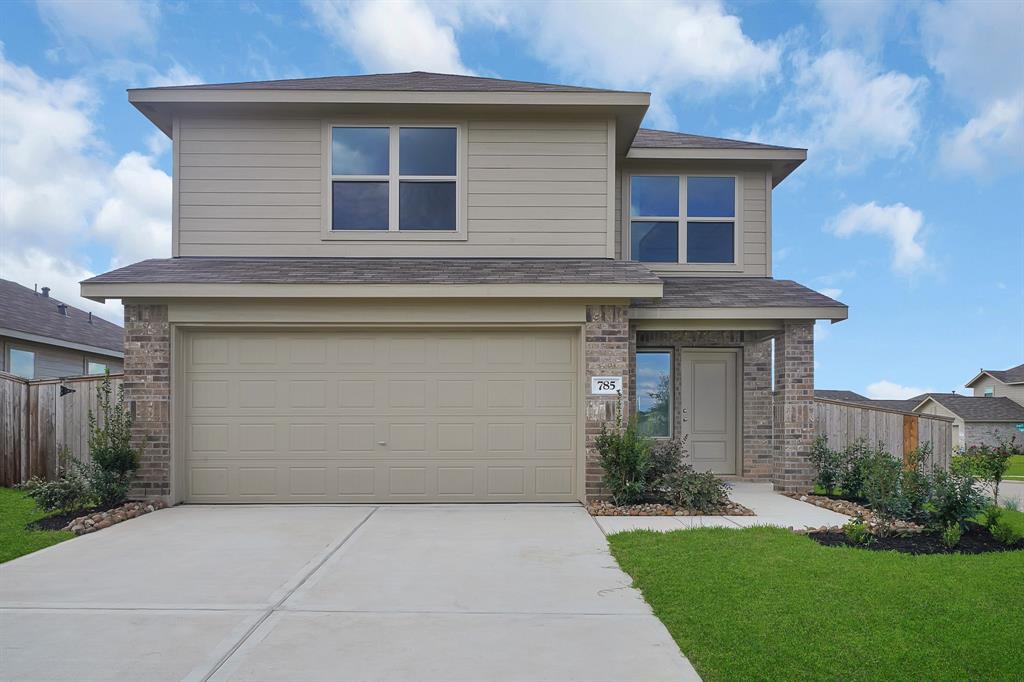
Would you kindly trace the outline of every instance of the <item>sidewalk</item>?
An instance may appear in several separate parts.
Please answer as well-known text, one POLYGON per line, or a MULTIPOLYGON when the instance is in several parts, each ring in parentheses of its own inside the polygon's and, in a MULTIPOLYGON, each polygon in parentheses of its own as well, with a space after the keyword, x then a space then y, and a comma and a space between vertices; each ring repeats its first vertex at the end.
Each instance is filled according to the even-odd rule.
POLYGON ((783 496, 775 492, 770 483, 737 482, 731 482, 730 498, 754 511, 757 516, 697 516, 647 517, 613 516, 593 517, 606 535, 623 531, 639 529, 666 531, 706 527, 742 528, 759 525, 799 528, 844 525, 850 517, 783 496))

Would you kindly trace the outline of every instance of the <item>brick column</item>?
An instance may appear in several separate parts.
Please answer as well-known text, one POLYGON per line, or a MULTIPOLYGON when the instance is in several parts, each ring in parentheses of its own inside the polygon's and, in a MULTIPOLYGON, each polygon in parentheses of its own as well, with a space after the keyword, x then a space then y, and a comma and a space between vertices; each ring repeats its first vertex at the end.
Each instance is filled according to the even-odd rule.
POLYGON ((585 440, 586 450, 585 475, 585 496, 588 501, 606 495, 602 485, 602 472, 594 442, 604 424, 614 425, 617 396, 590 394, 591 376, 623 376, 623 394, 622 399, 623 419, 628 418, 629 410, 628 406, 630 338, 628 306, 603 306, 589 306, 587 310, 587 322, 584 329, 585 363, 585 440))
POLYGON ((770 480, 774 472, 772 395, 771 384, 771 342, 758 332, 749 331, 744 333, 743 358, 743 434, 742 477, 746 479, 770 480))
POLYGON ((785 321, 782 333, 776 336, 775 349, 775 454, 773 482, 777 491, 808 491, 812 487, 813 471, 809 460, 810 450, 814 437, 814 406, 813 401, 814 379, 814 357, 813 321, 785 321))
POLYGON ((167 307, 163 305, 142 305, 130 304, 125 306, 124 390, 125 398, 134 413, 133 434, 133 445, 142 452, 139 469, 130 494, 133 498, 153 499, 170 495, 171 452, 170 447, 170 342, 167 307))

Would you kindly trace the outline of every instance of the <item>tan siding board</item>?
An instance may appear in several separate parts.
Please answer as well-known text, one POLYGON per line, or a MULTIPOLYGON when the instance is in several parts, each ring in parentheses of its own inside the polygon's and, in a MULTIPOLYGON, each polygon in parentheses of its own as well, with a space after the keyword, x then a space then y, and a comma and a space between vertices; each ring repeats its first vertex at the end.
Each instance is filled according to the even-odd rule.
POLYGON ((320 231, 324 182, 320 120, 243 120, 235 127, 229 119, 188 119, 182 125, 180 186, 180 255, 341 255, 362 256, 399 255, 554 256, 601 257, 600 247, 607 242, 608 193, 607 122, 530 119, 510 121, 480 120, 467 123, 467 239, 433 242, 369 240, 324 240, 320 231))

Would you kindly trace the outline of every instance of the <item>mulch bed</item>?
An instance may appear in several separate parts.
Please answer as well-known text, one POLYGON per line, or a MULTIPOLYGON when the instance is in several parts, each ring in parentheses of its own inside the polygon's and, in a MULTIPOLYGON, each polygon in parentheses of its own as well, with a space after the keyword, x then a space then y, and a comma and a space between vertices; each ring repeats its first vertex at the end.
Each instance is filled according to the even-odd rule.
POLYGON ((91 533, 141 515, 164 508, 168 505, 161 501, 137 502, 116 503, 111 505, 92 507, 54 515, 41 519, 25 527, 30 530, 67 530, 79 535, 91 533))
POLYGON ((832 531, 807 533, 808 537, 825 546, 840 546, 855 547, 875 551, 896 551, 902 553, 917 555, 934 554, 978 554, 990 552, 1015 551, 1024 550, 1024 539, 1012 545, 1006 545, 993 537, 986 527, 972 524, 963 534, 958 545, 951 549, 944 544, 939 533, 921 532, 883 537, 873 536, 871 544, 859 545, 851 543, 842 532, 832 531))
POLYGON ((587 506, 588 512, 593 516, 715 516, 719 515, 740 516, 755 516, 754 512, 748 508, 730 500, 727 504, 721 507, 716 511, 707 513, 660 503, 644 503, 633 505, 616 506, 609 501, 592 501, 587 506))
MULTIPOLYGON (((781 493, 785 496, 842 514, 852 517, 860 516, 868 527, 869 531, 874 533, 886 527, 885 523, 873 513, 871 509, 853 501, 829 496, 800 493, 781 493)), ((894 520, 887 527, 893 532, 899 535, 924 532, 924 528, 917 524, 905 521, 894 520)), ((821 527, 818 531, 838 531, 842 526, 821 527)))
POLYGON ((63 530, 74 520, 80 517, 108 511, 119 506, 119 502, 114 504, 92 507, 65 512, 45 517, 31 523, 26 526, 26 530, 37 530, 48 531, 63 530))

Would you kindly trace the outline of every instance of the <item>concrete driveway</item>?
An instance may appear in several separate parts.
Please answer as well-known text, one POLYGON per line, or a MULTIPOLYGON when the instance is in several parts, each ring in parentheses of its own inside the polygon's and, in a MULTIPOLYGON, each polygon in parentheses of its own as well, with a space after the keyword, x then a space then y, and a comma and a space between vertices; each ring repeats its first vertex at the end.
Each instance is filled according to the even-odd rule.
POLYGON ((0 566, 0 679, 23 680, 680 680, 700 679, 609 554, 602 533, 584 510, 574 505, 182 507, 157 512, 32 554, 0 566))

